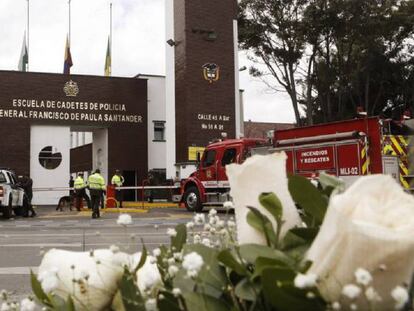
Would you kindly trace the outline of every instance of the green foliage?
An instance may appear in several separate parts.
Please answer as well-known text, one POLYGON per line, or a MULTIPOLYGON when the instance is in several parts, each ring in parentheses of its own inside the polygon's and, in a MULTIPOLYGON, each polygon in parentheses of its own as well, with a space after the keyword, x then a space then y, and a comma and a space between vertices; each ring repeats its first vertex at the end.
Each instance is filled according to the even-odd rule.
MULTIPOLYGON (((306 179, 299 177, 289 177, 289 189, 294 200, 303 210, 302 218, 309 223, 307 227, 292 228, 280 239, 280 233, 283 226, 283 205, 274 193, 263 193, 258 197, 262 208, 248 207, 247 222, 266 237, 267 245, 251 244, 224 243, 217 247, 187 243, 194 236, 194 232, 187 232, 186 226, 181 224, 176 227, 177 235, 172 237, 169 245, 159 245, 160 255, 155 258, 149 256, 144 244, 141 257, 136 267, 125 268, 112 302, 112 310, 128 311, 133 310, 144 311, 150 298, 160 311, 171 311, 250 310, 254 311, 263 310, 326 310, 326 304, 315 287, 301 289, 294 286, 294 280, 298 273, 305 273, 311 263, 305 260, 305 254, 315 238, 325 214, 327 202, 331 191, 341 186, 337 181, 322 174, 319 187, 315 187, 306 179), (148 267, 146 262, 151 259, 157 269, 162 281, 149 290, 140 291, 137 272, 148 267), (196 274, 189 274, 184 266, 185 256, 196 252, 202 259, 202 265, 196 274), (178 271, 170 271, 171 266, 177 267, 178 271)), ((74 297, 69 296, 65 301, 58 296, 46 295, 33 272, 31 278, 33 291, 41 304, 51 310, 75 310, 74 297)), ((230 227, 225 229, 218 225, 215 235, 220 230, 220 236, 229 234, 230 227)))
POLYGON ((248 214, 247 215, 247 223, 260 232, 263 233, 266 239, 266 242, 268 246, 273 246, 277 245, 277 237, 272 224, 268 217, 259 212, 256 208, 252 207, 248 207, 250 210, 248 214))
POLYGON ((321 193, 307 178, 297 175, 291 175, 288 179, 288 187, 293 199, 304 211, 304 212, 312 217, 312 223, 321 224, 323 220, 327 207, 328 203, 328 199, 324 196, 321 193))
POLYGON ((133 275, 126 268, 119 286, 119 288, 122 298, 123 305, 126 311, 131 311, 135 310, 140 311, 145 311, 144 300, 139 290, 135 284, 133 275))
POLYGON ((183 246, 185 243, 187 238, 187 234, 186 227, 184 224, 180 224, 175 229, 177 233, 175 237, 171 237, 171 246, 174 247, 174 248, 176 252, 180 252, 182 250, 183 246))
POLYGON ((370 116, 383 114, 387 117, 399 118, 402 111, 382 111, 390 99, 394 108, 401 106, 398 110, 414 109, 414 90, 412 86, 414 82, 414 48, 411 41, 414 33, 414 0, 392 0, 388 1, 368 0, 361 1, 321 0, 308 1, 286 0, 241 0, 239 6, 239 37, 240 47, 248 52, 249 57, 254 63, 250 71, 253 76, 260 78, 272 89, 282 89, 289 94, 298 125, 354 118, 357 106, 362 106, 370 116), (301 118, 298 107, 306 108, 306 121, 301 118))

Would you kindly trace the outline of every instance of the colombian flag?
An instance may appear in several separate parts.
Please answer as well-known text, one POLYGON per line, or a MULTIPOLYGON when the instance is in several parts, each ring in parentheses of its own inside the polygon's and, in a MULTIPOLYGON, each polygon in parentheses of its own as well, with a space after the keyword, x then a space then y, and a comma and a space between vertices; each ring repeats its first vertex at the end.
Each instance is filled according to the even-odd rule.
POLYGON ((64 64, 64 68, 63 73, 66 74, 70 74, 70 68, 73 65, 70 50, 70 45, 69 40, 67 35, 66 41, 65 54, 64 64))
POLYGON ((110 38, 108 38, 108 43, 106 57, 105 62, 105 66, 104 70, 105 72, 105 76, 111 76, 111 55, 110 42, 110 38))

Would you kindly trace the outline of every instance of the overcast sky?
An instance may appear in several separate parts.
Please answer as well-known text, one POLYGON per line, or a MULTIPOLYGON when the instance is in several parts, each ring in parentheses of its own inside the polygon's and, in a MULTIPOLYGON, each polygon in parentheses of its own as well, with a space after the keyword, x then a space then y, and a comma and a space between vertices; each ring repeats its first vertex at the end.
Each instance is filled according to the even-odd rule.
MULTIPOLYGON (((113 29, 112 76, 131 77, 139 73, 165 75, 165 41, 164 0, 71 0, 71 52, 74 65, 71 69, 71 73, 80 74, 103 75, 109 27, 109 3, 113 2, 113 29)), ((30 58, 29 71, 58 73, 63 71, 64 50, 66 37, 68 30, 68 0, 30 0, 30 58)), ((268 122, 291 122, 295 119, 288 97, 284 94, 271 94, 262 83, 251 78, 247 70, 240 72, 240 88, 244 89, 244 120, 268 122)), ((27 0, 0 0, 0 70, 17 70, 27 19, 27 0)), ((244 54, 240 53, 239 66, 250 66, 244 54)))

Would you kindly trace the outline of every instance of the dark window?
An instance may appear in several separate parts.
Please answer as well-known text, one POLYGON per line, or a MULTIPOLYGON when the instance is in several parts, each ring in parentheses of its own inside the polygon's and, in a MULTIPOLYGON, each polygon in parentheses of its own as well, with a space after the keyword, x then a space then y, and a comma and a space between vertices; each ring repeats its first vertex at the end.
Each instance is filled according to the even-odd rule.
POLYGON ((7 180, 3 172, 0 172, 0 183, 6 183, 7 181, 7 180))
POLYGON ((228 165, 228 164, 236 162, 236 159, 237 153, 235 148, 231 148, 226 150, 225 151, 222 158, 221 165, 224 166, 228 165))
POLYGON ((164 141, 165 139, 165 134, 164 136, 165 130, 165 122, 163 121, 154 121, 154 141, 164 141))
POLYGON ((47 146, 42 149, 39 154, 39 163, 46 169, 55 169, 59 166, 62 161, 62 155, 59 151, 58 153, 56 149, 51 146, 47 146))
POLYGON ((207 167, 210 166, 215 163, 216 153, 216 151, 214 150, 209 150, 205 152, 202 165, 203 167, 207 167))

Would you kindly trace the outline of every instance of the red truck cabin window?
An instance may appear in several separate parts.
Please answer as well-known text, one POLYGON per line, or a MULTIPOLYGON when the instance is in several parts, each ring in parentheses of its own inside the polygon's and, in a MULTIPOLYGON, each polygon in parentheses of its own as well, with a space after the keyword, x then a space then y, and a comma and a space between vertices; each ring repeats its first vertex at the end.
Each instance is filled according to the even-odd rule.
POLYGON ((215 163, 216 155, 216 151, 214 150, 209 150, 207 151, 206 151, 203 158, 202 165, 204 167, 208 167, 214 164, 215 163))

